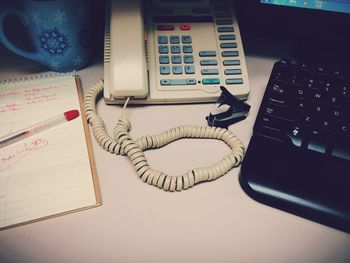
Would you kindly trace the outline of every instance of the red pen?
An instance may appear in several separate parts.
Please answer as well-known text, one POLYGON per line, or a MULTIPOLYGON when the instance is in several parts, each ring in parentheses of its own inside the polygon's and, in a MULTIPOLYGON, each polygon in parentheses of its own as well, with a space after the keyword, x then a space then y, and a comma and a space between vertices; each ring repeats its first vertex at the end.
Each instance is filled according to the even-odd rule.
POLYGON ((28 127, 7 135, 5 136, 0 137, 0 148, 2 148, 8 145, 33 135, 50 128, 58 125, 67 121, 73 120, 74 119, 79 116, 79 111, 77 110, 71 110, 64 113, 54 117, 50 118, 38 123, 32 125, 28 127))

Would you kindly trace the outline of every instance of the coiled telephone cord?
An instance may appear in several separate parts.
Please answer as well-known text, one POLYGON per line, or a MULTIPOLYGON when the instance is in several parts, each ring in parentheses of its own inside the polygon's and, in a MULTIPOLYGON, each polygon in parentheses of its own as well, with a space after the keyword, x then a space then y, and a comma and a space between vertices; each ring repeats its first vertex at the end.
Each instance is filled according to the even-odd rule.
POLYGON ((115 127, 113 133, 115 138, 111 138, 107 133, 104 122, 96 113, 96 103, 102 95, 103 89, 103 81, 101 81, 91 87, 85 97, 85 110, 88 123, 92 126, 93 133, 97 141, 105 150, 118 155, 127 155, 135 168, 138 176, 145 182, 158 187, 166 191, 179 191, 187 189, 198 183, 208 181, 214 180, 223 175, 233 168, 241 163, 244 155, 244 146, 240 140, 229 130, 217 127, 185 125, 173 128, 156 135, 148 136, 144 136, 136 140, 132 139, 129 134, 131 125, 126 117, 124 112, 127 102, 125 104, 120 118, 115 127), (224 141, 231 149, 231 152, 220 161, 215 164, 208 167, 195 168, 186 172, 185 174, 174 176, 168 175, 160 171, 155 170, 150 167, 143 151, 149 149, 159 148, 181 138, 193 138, 216 139, 224 141))

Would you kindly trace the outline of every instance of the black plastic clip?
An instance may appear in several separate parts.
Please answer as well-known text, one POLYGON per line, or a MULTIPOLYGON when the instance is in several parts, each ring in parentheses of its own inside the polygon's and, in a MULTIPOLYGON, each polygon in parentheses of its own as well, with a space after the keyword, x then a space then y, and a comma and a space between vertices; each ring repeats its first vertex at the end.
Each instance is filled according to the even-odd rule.
POLYGON ((222 92, 216 103, 220 103, 219 107, 225 104, 229 106, 229 108, 227 111, 217 114, 211 114, 205 118, 207 119, 208 125, 212 127, 212 126, 224 128, 228 128, 230 125, 245 119, 247 116, 250 109, 250 105, 238 99, 228 91, 225 87, 221 86, 220 88, 222 92))

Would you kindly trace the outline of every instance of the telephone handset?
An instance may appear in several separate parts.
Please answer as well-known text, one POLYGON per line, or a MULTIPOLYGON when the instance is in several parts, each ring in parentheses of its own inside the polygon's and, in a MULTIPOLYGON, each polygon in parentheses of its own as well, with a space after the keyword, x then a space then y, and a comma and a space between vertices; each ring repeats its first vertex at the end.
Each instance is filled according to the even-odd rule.
POLYGON ((168 0, 111 0, 108 13, 111 16, 106 19, 105 39, 105 58, 104 97, 107 104, 124 103, 126 97, 131 97, 130 103, 144 104, 151 103, 180 103, 216 101, 220 94, 220 86, 224 85, 232 94, 241 99, 246 99, 249 93, 248 76, 239 29, 231 1, 189 0, 172 1, 168 0))

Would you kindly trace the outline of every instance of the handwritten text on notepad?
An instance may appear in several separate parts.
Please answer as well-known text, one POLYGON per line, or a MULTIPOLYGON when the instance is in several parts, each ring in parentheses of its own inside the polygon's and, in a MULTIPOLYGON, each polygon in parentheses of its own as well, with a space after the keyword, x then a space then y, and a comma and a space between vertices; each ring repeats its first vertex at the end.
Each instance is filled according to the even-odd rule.
POLYGON ((22 159, 25 156, 30 153, 40 149, 44 147, 48 144, 48 140, 41 138, 35 138, 30 141, 21 144, 17 147, 10 147, 10 149, 6 148, 0 150, 0 171, 1 171, 11 166, 22 159))
POLYGON ((20 111, 24 106, 33 104, 44 103, 50 101, 57 100, 57 86, 51 85, 50 86, 30 88, 21 90, 9 90, 4 92, 0 92, 0 101, 4 101, 6 103, 0 103, 0 113, 15 111, 20 111), (16 102, 9 102, 12 98, 16 100, 16 102))

